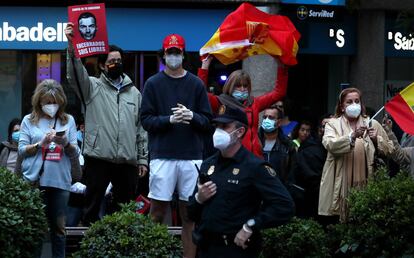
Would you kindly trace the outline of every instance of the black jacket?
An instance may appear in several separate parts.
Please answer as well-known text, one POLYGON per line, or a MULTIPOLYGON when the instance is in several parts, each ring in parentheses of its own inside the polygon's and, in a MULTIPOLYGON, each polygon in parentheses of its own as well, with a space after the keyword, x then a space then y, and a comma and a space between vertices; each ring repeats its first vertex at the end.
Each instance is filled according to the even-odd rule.
MULTIPOLYGON (((271 164, 272 166, 277 172, 282 182, 286 184, 287 182, 292 180, 290 173, 292 169, 294 162, 296 150, 294 145, 288 137, 284 135, 282 130, 280 128, 278 131, 277 140, 270 152, 263 151, 264 160, 271 164)), ((265 137, 264 132, 261 127, 259 130, 259 138, 261 142, 262 146, 265 146, 265 137)))
POLYGON ((202 234, 206 232, 224 234, 236 234, 249 219, 253 219, 257 222, 253 229, 255 232, 264 228, 273 227, 288 222, 294 213, 294 204, 290 195, 278 178, 274 170, 265 162, 256 157, 242 146, 233 158, 223 158, 219 152, 209 158, 202 163, 200 170, 200 174, 209 174, 210 178, 217 186, 217 192, 213 197, 201 205, 196 201, 194 196, 197 190, 189 200, 188 209, 189 218, 197 223, 198 232, 202 234))
POLYGON ((294 165, 293 171, 296 181, 296 183, 306 189, 306 191, 319 192, 319 188, 323 167, 326 160, 327 152, 320 141, 317 140, 311 137, 309 139, 302 143, 296 155, 296 161, 294 165))

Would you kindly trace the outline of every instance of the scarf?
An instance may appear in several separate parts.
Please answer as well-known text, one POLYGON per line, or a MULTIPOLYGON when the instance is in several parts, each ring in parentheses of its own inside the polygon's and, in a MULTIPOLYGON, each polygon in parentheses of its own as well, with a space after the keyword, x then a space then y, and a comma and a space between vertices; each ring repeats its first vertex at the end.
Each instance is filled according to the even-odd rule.
MULTIPOLYGON (((342 181, 341 192, 339 196, 340 208, 340 221, 346 221, 348 217, 348 205, 347 200, 350 188, 355 188, 359 189, 365 186, 367 181, 368 173, 365 148, 364 147, 366 141, 365 137, 370 137, 367 135, 365 133, 363 138, 357 138, 353 147, 350 152, 344 155, 344 169, 342 172, 342 181)), ((353 131, 348 121, 345 117, 341 117, 340 122, 341 130, 343 135, 349 135, 353 131)), ((357 122, 357 127, 363 125, 363 118, 360 116, 357 122)))

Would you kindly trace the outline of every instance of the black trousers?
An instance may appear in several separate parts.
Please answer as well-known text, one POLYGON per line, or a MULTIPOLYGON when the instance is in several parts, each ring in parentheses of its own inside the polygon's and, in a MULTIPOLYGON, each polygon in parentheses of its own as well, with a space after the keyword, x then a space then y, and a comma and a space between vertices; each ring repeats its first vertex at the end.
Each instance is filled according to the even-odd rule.
POLYGON ((234 243, 234 239, 235 235, 226 235, 227 241, 224 241, 224 237, 219 235, 213 234, 204 233, 201 242, 198 246, 197 253, 199 258, 227 258, 231 257, 244 258, 255 258, 259 257, 260 252, 261 248, 261 238, 256 235, 251 238, 247 248, 244 249, 234 243))
POLYGON ((112 191, 113 197, 113 201, 115 204, 114 212, 119 209, 119 203, 126 203, 135 198, 138 173, 137 167, 129 164, 117 164, 95 158, 85 157, 85 170, 86 186, 87 186, 85 198, 85 208, 84 223, 88 226, 99 219, 99 211, 107 186, 111 182, 113 186, 112 191))
POLYGON ((228 258, 232 257, 243 258, 255 258, 259 257, 259 250, 255 249, 243 249, 240 247, 232 243, 227 246, 223 245, 209 245, 200 250, 198 250, 198 257, 201 258, 228 258))

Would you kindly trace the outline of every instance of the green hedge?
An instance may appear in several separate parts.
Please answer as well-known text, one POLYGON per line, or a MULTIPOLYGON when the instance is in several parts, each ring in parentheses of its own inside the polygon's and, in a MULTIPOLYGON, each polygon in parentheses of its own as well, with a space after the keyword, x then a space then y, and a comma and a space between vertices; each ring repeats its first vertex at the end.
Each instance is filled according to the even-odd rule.
POLYGON ((338 253, 346 254, 355 257, 403 257, 401 256, 413 257, 414 253, 414 180, 406 173, 401 172, 395 178, 388 178, 386 168, 381 168, 373 179, 370 181, 365 189, 358 191, 352 191, 349 198, 350 213, 349 220, 346 224, 337 225, 336 232, 342 232, 342 243, 338 253))
POLYGON ((44 211, 44 206, 41 199, 39 190, 35 189, 11 172, 3 168, 0 168, 0 257, 31 257, 39 250, 44 235, 47 231, 47 222, 44 211))
POLYGON ((92 225, 87 231, 84 238, 81 243, 80 251, 74 254, 74 257, 142 257, 182 257, 180 241, 169 234, 166 226, 152 222, 149 217, 134 212, 135 204, 131 203, 123 206, 122 210, 111 215, 106 216, 92 225))
POLYGON ((269 229, 263 231, 263 247, 261 256, 264 258, 283 257, 328 257, 327 237, 321 226, 316 222, 310 219, 306 220, 305 219, 293 218, 290 223, 275 228, 269 229))

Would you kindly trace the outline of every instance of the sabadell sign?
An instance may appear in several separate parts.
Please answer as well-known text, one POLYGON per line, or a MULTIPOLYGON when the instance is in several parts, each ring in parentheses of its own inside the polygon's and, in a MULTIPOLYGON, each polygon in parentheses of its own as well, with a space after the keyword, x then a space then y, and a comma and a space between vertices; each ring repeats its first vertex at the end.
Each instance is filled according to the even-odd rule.
POLYGON ((56 26, 52 27, 51 26, 45 27, 42 22, 38 22, 37 26, 31 27, 22 26, 16 27, 8 22, 3 22, 0 28, 0 41, 7 41, 11 42, 15 41, 22 42, 40 42, 44 41, 48 42, 52 42, 54 41, 59 42, 68 41, 64 33, 64 28, 66 27, 66 23, 57 23, 56 26))

